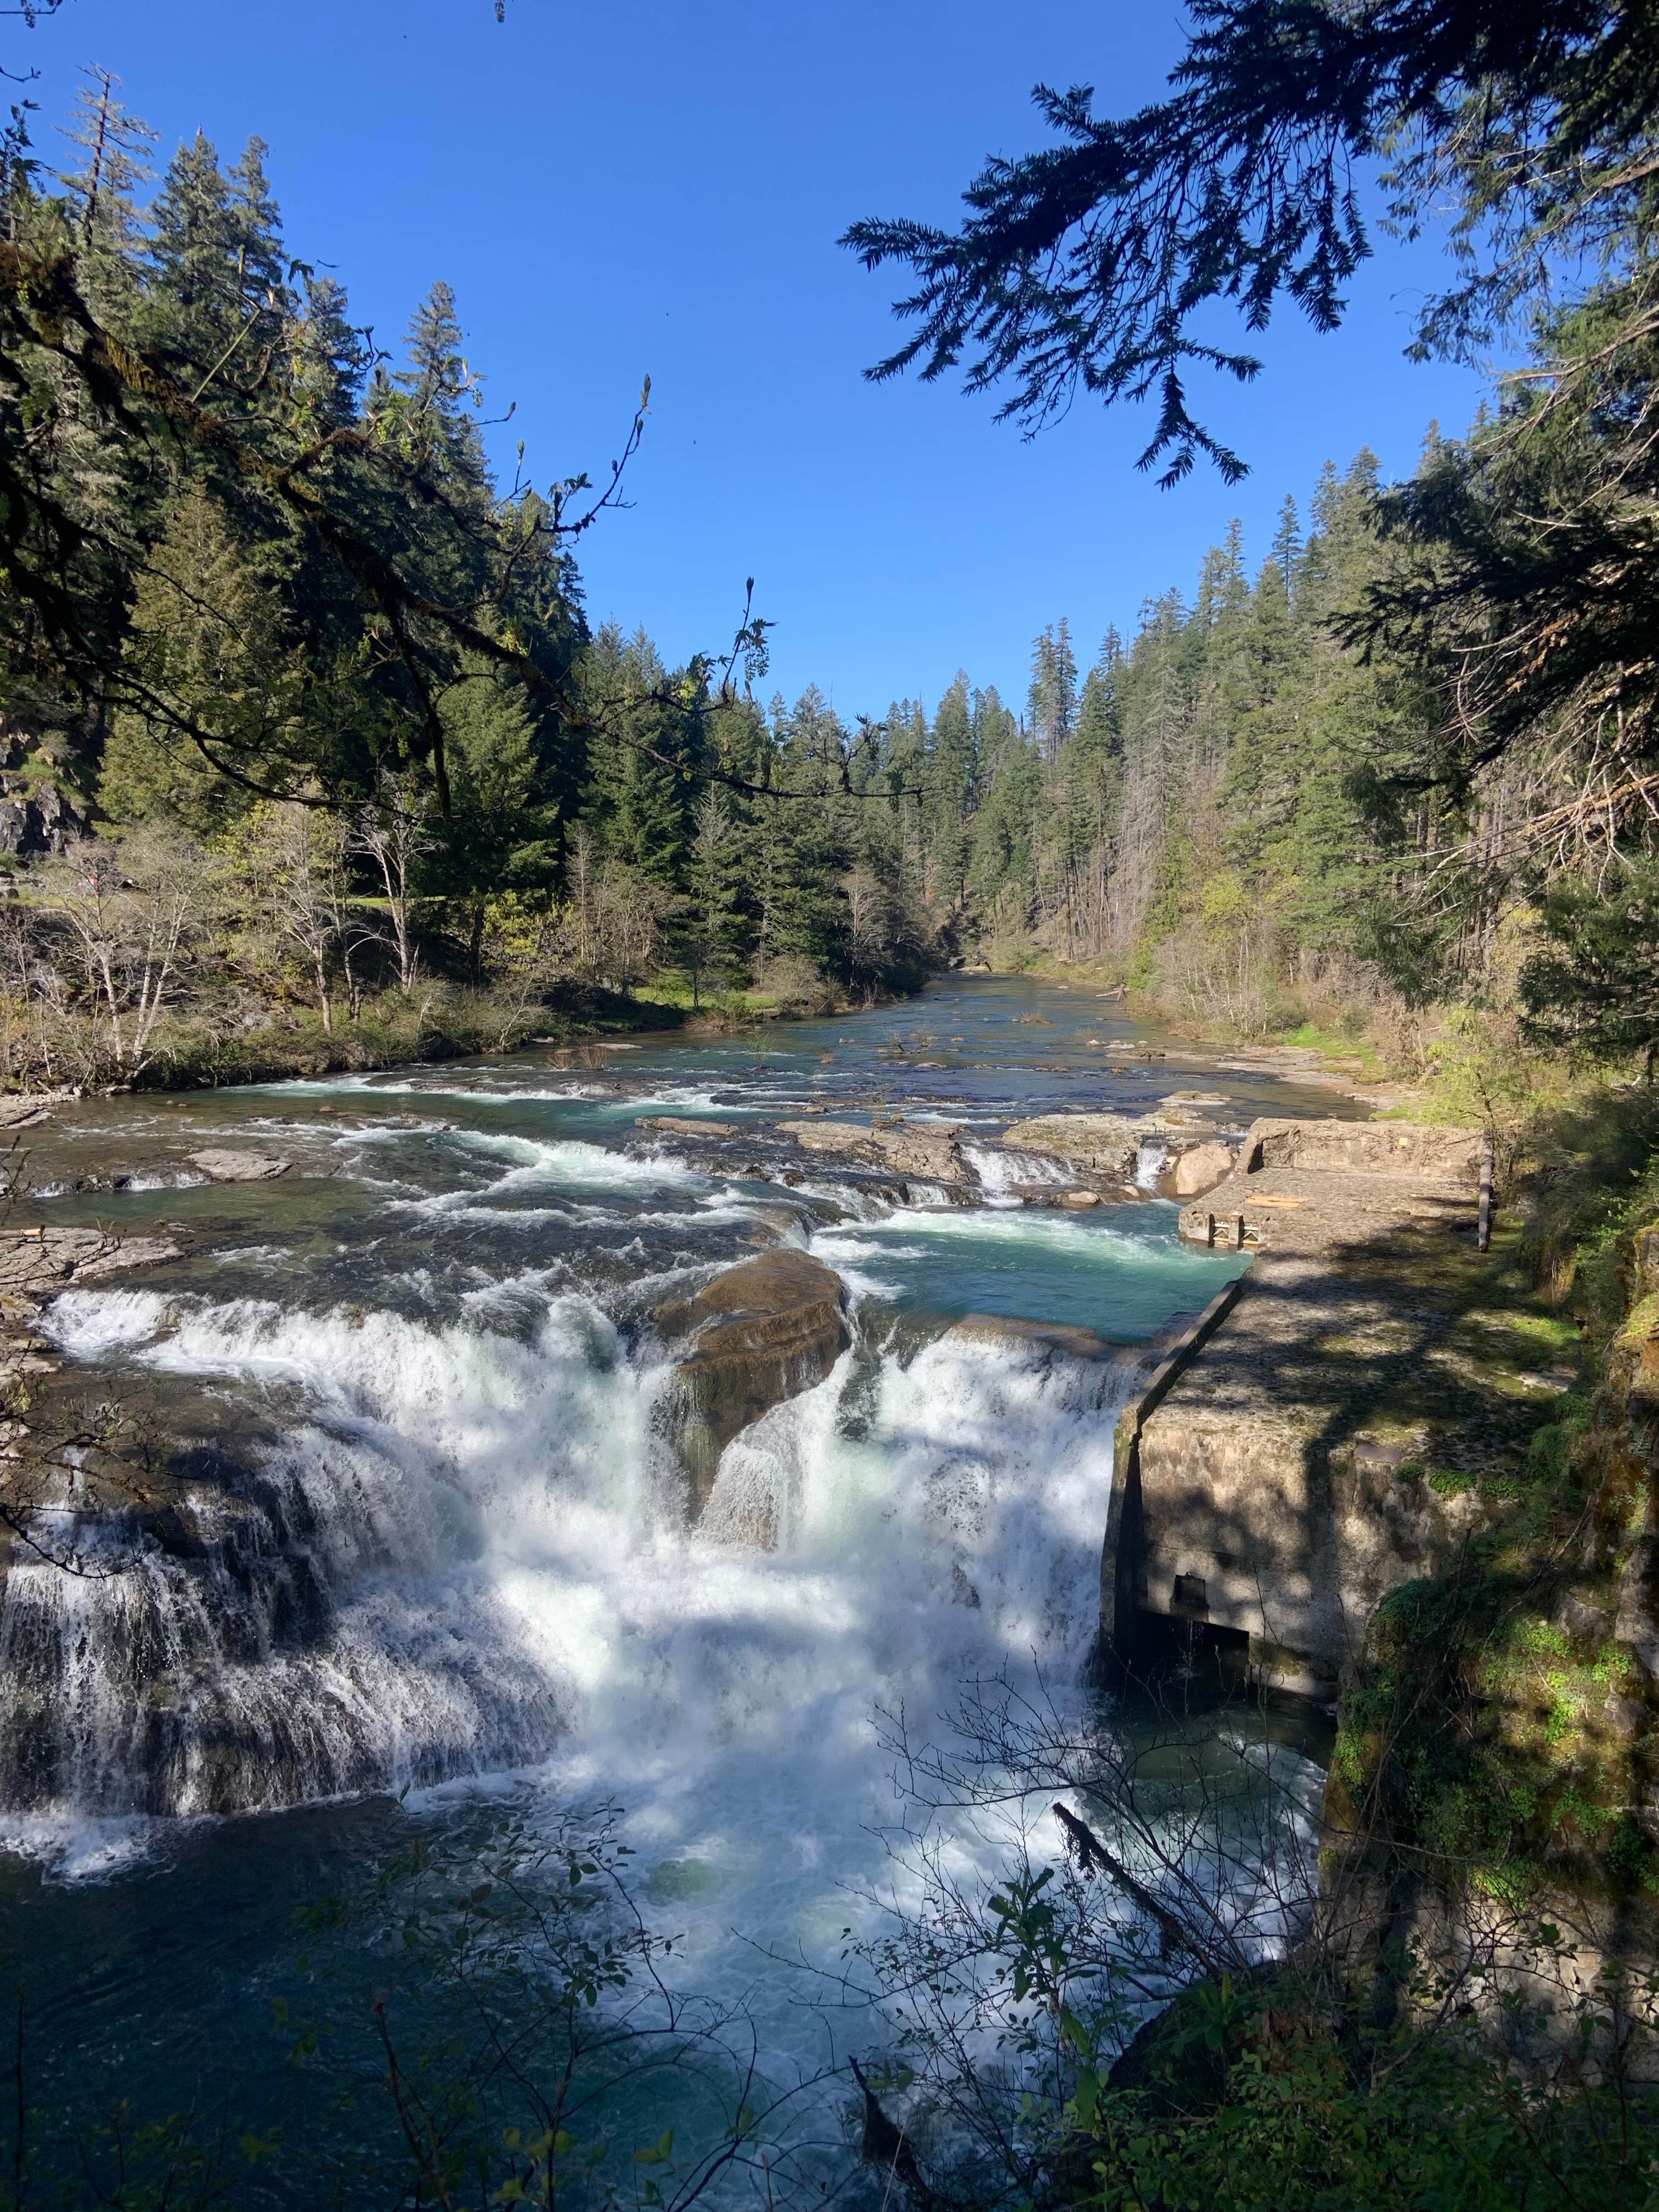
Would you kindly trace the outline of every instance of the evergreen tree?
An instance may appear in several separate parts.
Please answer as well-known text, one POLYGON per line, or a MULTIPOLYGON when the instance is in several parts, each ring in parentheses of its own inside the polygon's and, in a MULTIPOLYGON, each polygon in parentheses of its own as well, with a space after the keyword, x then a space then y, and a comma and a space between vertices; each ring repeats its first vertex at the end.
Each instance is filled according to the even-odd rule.
POLYGON ((405 365, 390 379, 403 399, 399 407, 385 410, 406 451, 458 487, 476 493, 486 485, 488 471, 476 414, 481 404, 481 381, 467 365, 454 293, 447 282, 435 282, 416 310, 404 334, 405 365))
POLYGON ((1287 602, 1293 594, 1301 547, 1300 523, 1294 497, 1287 494, 1282 504, 1272 541, 1273 559, 1282 580, 1287 602))
POLYGON ((145 293, 150 337, 196 374, 198 391, 212 393, 242 415, 249 410, 246 386, 256 378, 261 348, 276 342, 291 304, 283 277, 283 252, 277 214, 264 180, 260 142, 252 141, 228 181, 222 173, 215 148, 200 131, 173 157, 151 211, 152 234, 148 254, 154 276, 145 293))
POLYGON ((1032 671, 1028 707, 1028 725, 1043 760, 1051 766, 1056 761, 1074 723, 1076 710, 1077 671, 1066 617, 1062 617, 1033 643, 1032 671))
POLYGON ((139 289, 136 266, 143 238, 136 196, 150 175, 149 152, 157 135, 125 111, 114 94, 119 81, 106 70, 88 68, 84 73, 91 81, 77 91, 76 116, 63 135, 79 151, 80 160, 58 175, 72 213, 79 262, 100 309, 122 319, 130 315, 139 289))
POLYGON ((1519 994, 1532 1037, 1546 1045, 1567 1048, 1603 1062, 1639 1055, 1650 1085, 1659 1057, 1659 856, 1643 854, 1610 868, 1598 887, 1562 878, 1544 891, 1540 915, 1546 943, 1529 957, 1520 976, 1519 994))
POLYGON ((441 702, 450 766, 452 810, 434 828, 433 846, 421 869, 422 890, 447 899, 463 923, 470 971, 477 982, 483 980, 483 939, 491 905, 511 893, 533 908, 546 909, 558 882, 558 811, 543 789, 535 746, 536 725, 520 684, 484 665, 473 663, 441 702))
POLYGON ((225 514, 203 487, 192 484, 172 507, 160 542, 139 580, 125 660, 132 702, 118 712, 106 746, 98 796, 103 811, 118 823, 166 818, 210 839, 247 810, 270 776, 285 770, 301 777, 319 766, 307 710, 312 695, 302 657, 288 638, 278 593, 238 539, 225 514))
POLYGON ((967 897, 969 842, 969 826, 977 796, 977 774, 968 678, 961 671, 940 701, 934 717, 923 805, 932 896, 941 908, 952 914, 963 907, 967 897))
POLYGON ((684 960, 692 977, 694 1006, 699 1005, 705 987, 720 988, 727 980, 740 955, 744 932, 741 908, 744 839, 726 794, 716 786, 704 792, 694 811, 692 835, 686 867, 686 913, 679 939, 684 960))

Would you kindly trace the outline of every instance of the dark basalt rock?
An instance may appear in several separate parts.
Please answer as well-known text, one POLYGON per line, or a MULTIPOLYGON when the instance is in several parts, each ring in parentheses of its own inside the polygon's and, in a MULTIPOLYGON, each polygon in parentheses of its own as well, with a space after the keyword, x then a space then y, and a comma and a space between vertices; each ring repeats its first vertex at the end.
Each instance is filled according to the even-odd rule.
POLYGON ((823 1381, 851 1340, 845 1316, 845 1286, 833 1270, 793 1246, 778 1246, 722 1273, 690 1297, 659 1307, 654 1318, 665 1336, 694 1338, 693 1348, 678 1364, 677 1440, 690 1477, 693 1516, 700 1514, 712 1489, 721 1452, 730 1440, 775 1405, 823 1381))

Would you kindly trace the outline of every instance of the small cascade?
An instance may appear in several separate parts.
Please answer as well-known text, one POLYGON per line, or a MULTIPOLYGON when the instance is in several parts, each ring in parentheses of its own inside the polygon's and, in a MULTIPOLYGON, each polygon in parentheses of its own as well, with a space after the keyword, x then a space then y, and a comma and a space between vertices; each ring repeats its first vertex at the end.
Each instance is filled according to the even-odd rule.
POLYGON ((1138 1151, 1135 1178, 1136 1187, 1149 1192, 1155 1191, 1158 1180, 1170 1165, 1169 1146, 1156 1139, 1142 1140, 1138 1151))
POLYGON ((1040 1187, 1060 1188, 1073 1184, 1077 1177, 1061 1161, 1040 1153, 1010 1152, 1000 1147, 965 1143, 961 1147, 963 1158, 972 1167, 990 1202, 1012 1202, 1019 1189, 1040 1187))

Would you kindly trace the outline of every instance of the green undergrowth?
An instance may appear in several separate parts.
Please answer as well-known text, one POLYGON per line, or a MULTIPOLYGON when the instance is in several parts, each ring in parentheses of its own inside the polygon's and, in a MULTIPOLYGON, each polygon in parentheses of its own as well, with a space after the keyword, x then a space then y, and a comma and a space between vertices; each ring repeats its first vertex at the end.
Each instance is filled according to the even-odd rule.
POLYGON ((1391 1072, 1377 1047, 1358 1029, 1351 1030, 1305 1020, 1271 1036, 1272 1043, 1310 1050, 1341 1061, 1371 1079, 1381 1079, 1391 1072))
POLYGON ((1502 1296, 1461 1316, 1451 1344, 1483 1365, 1485 1414, 1444 1407, 1424 1425, 1424 1449, 1399 1467, 1468 1519, 1442 1571, 1394 1592, 1373 1615, 1363 1661, 1345 1695, 1335 1778, 1356 1803, 1392 1781, 1391 1842, 1421 1872, 1454 1875, 1509 1905, 1561 1893, 1659 1906, 1659 1852, 1650 1790, 1656 1688, 1638 1651, 1641 1622, 1631 1620, 1632 1559, 1651 1525, 1659 1455, 1659 1285, 1644 1235, 1659 1216, 1659 1103, 1644 1091, 1607 1091, 1540 1117, 1525 1135, 1524 1217, 1505 1232, 1502 1296), (1523 1438, 1519 1432, 1528 1399, 1566 1382, 1523 1438))
POLYGON ((1580 2212, 1589 2205, 1649 2206, 1659 2191, 1659 2112, 1652 2087, 1592 2069, 1576 2094, 1563 2095, 1493 2062, 1479 2033, 1462 2021, 1425 2036, 1403 2026, 1388 2029, 1333 2008, 1328 1990, 1284 1967, 1243 1984, 1225 1978, 1189 1988, 1141 2034, 1104 2085, 1086 2075, 1068 2111, 1077 2133, 1063 2160, 1062 2198, 1115 2212, 1162 2206, 1200 2212, 1337 2212, 1337 2208, 1408 2206, 1431 2212, 1580 2212))

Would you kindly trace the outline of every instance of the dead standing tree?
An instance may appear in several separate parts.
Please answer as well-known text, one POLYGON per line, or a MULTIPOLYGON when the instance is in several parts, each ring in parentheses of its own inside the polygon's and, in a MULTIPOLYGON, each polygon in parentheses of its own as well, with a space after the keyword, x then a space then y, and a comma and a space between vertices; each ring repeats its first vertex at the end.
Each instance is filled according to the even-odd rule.
POLYGON ((431 848, 433 840, 428 813, 414 776, 407 772, 383 773, 376 799, 359 810, 351 831, 350 848, 368 859, 380 879, 386 903, 389 936, 383 939, 393 956, 398 989, 406 996, 411 993, 419 976, 419 952, 413 924, 416 875, 421 858, 431 848))
POLYGON ((208 913, 214 882, 199 854, 157 825, 141 830, 115 846, 90 839, 52 866, 44 877, 44 912, 60 927, 82 973, 80 1010, 92 1031, 94 1060, 102 1057, 99 1038, 107 1037, 107 1057, 118 1078, 131 1082, 149 1065, 160 1021, 191 941, 208 913))

